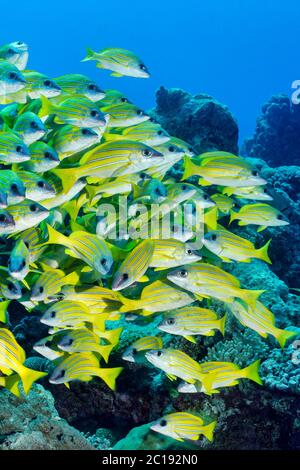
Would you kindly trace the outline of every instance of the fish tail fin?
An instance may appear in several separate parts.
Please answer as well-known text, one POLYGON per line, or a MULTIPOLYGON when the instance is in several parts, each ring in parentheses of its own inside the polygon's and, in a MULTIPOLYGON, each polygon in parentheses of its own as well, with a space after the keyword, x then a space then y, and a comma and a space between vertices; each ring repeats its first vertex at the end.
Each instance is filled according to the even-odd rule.
POLYGON ((0 302, 0 323, 6 323, 7 319, 7 309, 10 302, 10 300, 6 301, 4 301, 0 302))
POLYGON ((69 243, 69 238, 57 231, 52 227, 48 224, 47 223, 48 237, 48 241, 44 243, 44 245, 51 244, 57 244, 66 246, 66 243, 70 244, 69 243))
POLYGON ((192 162, 190 157, 185 156, 184 159, 184 171, 181 181, 185 180, 191 176, 196 175, 194 174, 199 174, 200 167, 199 167, 192 162))
POLYGON ((115 382, 117 378, 122 371, 124 367, 118 367, 114 368, 100 369, 99 370, 98 376, 107 384, 110 389, 115 390, 116 386, 115 382))
POLYGON ((208 229, 212 230, 216 230, 217 228, 217 222, 218 210, 216 206, 215 206, 204 214, 204 222, 208 229))
POLYGON ((81 62, 93 60, 94 58, 94 54, 95 54, 93 50, 91 48, 87 47, 86 50, 86 56, 81 62))
POLYGON ((272 262, 270 258, 269 259, 268 250, 269 246, 271 242, 271 238, 265 245, 257 250, 256 249, 257 258, 258 258, 270 264, 272 264, 272 262))
POLYGON ((104 336, 106 340, 114 346, 119 342, 119 339, 123 330, 123 328, 121 327, 116 329, 106 331, 104 336))
POLYGON ((116 344, 111 344, 107 345, 99 345, 98 351, 101 355, 106 363, 108 363, 108 360, 111 352, 115 345, 116 344))
POLYGON ((23 385, 24 391, 26 395, 28 394, 31 388, 32 384, 41 378, 47 375, 47 373, 46 372, 42 372, 27 368, 27 367, 23 366, 21 372, 20 370, 20 375, 23 385))
POLYGON ((245 368, 243 370, 245 377, 255 382, 260 385, 262 385, 262 381, 259 375, 260 361, 261 360, 257 360, 245 368))
POLYGON ((231 210, 230 211, 230 219, 229 224, 231 224, 235 219, 236 221, 237 215, 237 213, 235 211, 231 210))
POLYGON ((278 328, 275 336, 282 349, 285 347, 286 341, 295 336, 296 334, 297 336, 297 332, 294 332, 286 330, 282 330, 278 328))
POLYGON ((5 380, 5 387, 13 394, 18 397, 22 396, 21 395, 19 388, 20 379, 19 376, 14 374, 15 375, 8 376, 5 380))
POLYGON ((45 96, 41 95, 41 103, 42 105, 38 113, 38 116, 41 118, 47 116, 51 114, 55 111, 55 105, 48 99, 45 96))
POLYGON ((77 285, 79 281, 80 277, 75 271, 74 271, 65 276, 64 281, 65 281, 65 285, 77 285))
POLYGON ((258 300, 259 296, 263 294, 266 291, 264 290, 251 290, 241 289, 240 292, 241 292, 241 296, 240 298, 246 302, 248 306, 249 306, 254 309, 255 309, 256 301, 258 300))
POLYGON ((213 441, 213 436, 215 428, 217 424, 217 421, 214 421, 209 424, 205 426, 203 426, 202 431, 203 435, 211 442, 213 441))
POLYGON ((58 168, 59 169, 54 169, 50 171, 55 174, 61 180, 64 191, 67 192, 72 188, 80 177, 81 177, 80 172, 80 168, 62 168, 64 169, 58 168))
POLYGON ((219 320, 219 330, 222 334, 224 336, 225 331, 226 315, 226 314, 220 319, 219 320))

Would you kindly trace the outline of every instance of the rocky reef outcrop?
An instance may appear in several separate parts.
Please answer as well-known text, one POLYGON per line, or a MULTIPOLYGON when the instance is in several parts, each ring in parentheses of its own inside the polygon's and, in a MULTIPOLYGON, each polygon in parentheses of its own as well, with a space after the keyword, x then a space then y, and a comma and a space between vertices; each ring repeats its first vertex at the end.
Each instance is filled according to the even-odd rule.
POLYGON ((184 90, 178 89, 167 89, 161 86, 156 93, 156 107, 151 114, 170 134, 180 138, 190 143, 193 148, 199 153, 214 150, 221 150, 236 153, 238 150, 238 127, 236 121, 226 106, 220 103, 210 96, 205 94, 198 94, 194 96, 184 90))
POLYGON ((45 390, 41 385, 34 384, 28 396, 22 395, 19 399, 6 390, 0 390, 0 450, 93 450, 94 448, 79 431, 69 425, 65 420, 60 418, 54 405, 54 399, 50 392, 45 390))
POLYGON ((291 165, 300 165, 300 106, 293 104, 288 96, 281 94, 272 97, 262 106, 262 114, 258 117, 255 132, 253 138, 247 139, 244 145, 243 153, 249 156, 263 159, 272 166, 291 165))

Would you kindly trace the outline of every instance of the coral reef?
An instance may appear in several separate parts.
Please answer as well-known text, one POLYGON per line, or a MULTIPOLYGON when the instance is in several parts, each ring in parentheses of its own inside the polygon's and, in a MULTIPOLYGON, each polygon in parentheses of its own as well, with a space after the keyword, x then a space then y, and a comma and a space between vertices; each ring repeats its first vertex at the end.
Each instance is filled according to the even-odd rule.
POLYGON ((20 399, 16 397, 6 390, 0 390, 0 450, 92 450, 94 448, 85 438, 81 433, 72 427, 64 420, 59 417, 54 405, 54 397, 40 385, 35 384, 27 397, 23 393, 20 399))
POLYGON ((170 134, 178 137, 190 143, 193 148, 199 153, 212 150, 222 150, 237 153, 238 149, 238 127, 236 122, 229 110, 226 106, 220 103, 210 96, 205 94, 199 94, 194 96, 183 90, 179 89, 167 89, 161 86, 156 94, 156 107, 151 114, 170 134))
POLYGON ((262 110, 262 115, 258 117, 254 137, 246 140, 243 150, 245 154, 252 157, 264 159, 266 162, 276 166, 284 164, 295 165, 300 165, 300 107, 291 103, 289 96, 281 95, 272 96, 268 102, 263 105, 262 110))

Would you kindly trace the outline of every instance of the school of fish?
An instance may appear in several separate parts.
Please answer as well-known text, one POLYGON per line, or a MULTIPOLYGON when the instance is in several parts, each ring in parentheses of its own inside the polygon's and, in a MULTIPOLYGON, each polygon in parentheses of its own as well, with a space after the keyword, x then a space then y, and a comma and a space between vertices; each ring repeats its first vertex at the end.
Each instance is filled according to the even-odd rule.
MULTIPOLYGON (((28 46, 19 40, 0 48, 0 227, 2 264, 0 272, 0 384, 19 397, 21 383, 27 395, 33 383, 48 374, 25 367, 25 353, 8 327, 10 310, 19 302, 28 312, 40 311, 40 321, 49 327, 48 336, 39 340, 34 347, 35 352, 54 362, 55 367, 49 378, 50 383, 70 385, 74 379, 87 382, 98 376, 114 391, 117 379, 128 362, 161 369, 171 381, 181 380, 177 386, 179 393, 219 393, 220 389, 237 385, 243 378, 261 384, 258 360, 243 369, 230 362, 198 362, 181 350, 163 347, 164 333, 180 336, 194 344, 203 336, 226 335, 226 314, 220 318, 211 306, 212 299, 222 302, 228 314, 233 315, 242 325, 255 331, 264 338, 272 335, 282 347, 295 333, 277 328, 275 316, 258 300, 263 291, 248 290, 225 268, 236 262, 250 262, 254 257, 271 264, 268 250, 270 242, 258 247, 230 230, 235 225, 254 225, 260 231, 267 227, 283 226, 289 223, 284 214, 271 205, 272 199, 266 188, 267 183, 246 159, 226 152, 214 151, 197 155, 188 143, 170 135, 144 111, 116 89, 105 90, 83 74, 67 74, 53 78, 27 68, 28 46), (143 319, 150 321, 157 315, 162 316, 155 336, 143 336, 123 352, 123 364, 117 367, 108 367, 110 354, 118 345, 123 328, 111 326, 123 317, 129 330, 131 323, 143 319), (125 224, 120 218, 119 196, 126 198, 128 216, 125 224), (174 164, 183 166, 182 180, 178 182, 169 173, 174 164), (173 221, 159 231, 153 231, 152 221, 169 220, 173 221), (115 208, 115 215, 103 213, 102 206, 115 208), (183 219, 182 210, 187 204, 193 209, 183 219), (202 213, 202 226, 195 216, 196 210, 202 213), (200 233, 201 243, 195 244, 195 237, 200 233)), ((164 416, 150 426, 152 430, 179 440, 198 440, 201 435, 212 441, 216 421, 206 422, 198 415, 187 412, 176 412, 164 416)), ((99 70, 109 70, 114 77, 148 78, 150 74, 146 65, 134 53, 118 48, 108 48, 97 53, 89 49, 83 61, 95 61, 99 70)))

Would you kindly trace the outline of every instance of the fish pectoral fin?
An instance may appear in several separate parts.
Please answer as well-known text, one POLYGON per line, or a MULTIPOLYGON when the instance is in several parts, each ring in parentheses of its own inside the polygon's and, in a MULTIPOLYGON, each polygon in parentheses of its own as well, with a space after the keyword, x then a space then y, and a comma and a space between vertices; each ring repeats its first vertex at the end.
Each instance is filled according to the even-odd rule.
POLYGON ((176 380, 176 376, 175 376, 171 374, 167 374, 167 376, 171 381, 175 381, 176 380))
POLYGON ((155 271, 162 271, 168 269, 167 267, 158 267, 153 270, 155 271))
POLYGON ((194 337, 190 335, 185 335, 184 338, 189 341, 195 344, 197 343, 196 339, 194 337))
POLYGON ((194 294, 195 298, 199 301, 202 301, 204 297, 204 296, 198 294, 194 294))
POLYGON ((207 181, 203 178, 199 178, 198 183, 199 185, 204 186, 211 186, 211 183, 207 181))
POLYGON ((64 384, 66 387, 67 388, 70 390, 70 384, 68 383, 64 383, 64 384))
POLYGON ((222 261, 229 263, 230 263, 234 262, 230 259, 222 256, 222 258, 221 256, 222 261))
POLYGON ((266 229, 268 227, 264 226, 260 226, 257 230, 257 232, 260 232, 266 229))
POLYGON ((119 78, 123 76, 122 74, 116 72, 112 72, 111 75, 112 77, 116 77, 119 78))
POLYGON ((145 275, 144 275, 137 281, 143 283, 145 282, 148 282, 149 281, 149 277, 145 275))

